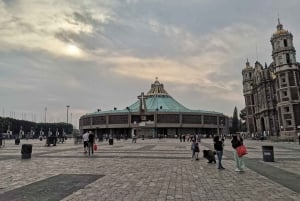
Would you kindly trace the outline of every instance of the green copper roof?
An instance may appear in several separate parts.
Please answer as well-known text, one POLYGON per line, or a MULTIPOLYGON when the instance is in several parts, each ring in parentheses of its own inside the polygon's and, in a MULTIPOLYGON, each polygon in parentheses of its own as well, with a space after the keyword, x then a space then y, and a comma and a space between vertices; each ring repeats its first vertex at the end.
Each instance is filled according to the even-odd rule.
POLYGON ((92 113, 90 114, 95 114, 118 113, 122 113, 135 112, 139 112, 140 110, 140 105, 143 101, 146 111, 147 112, 153 112, 157 111, 162 112, 179 112, 190 113, 188 112, 195 113, 202 113, 217 114, 221 114, 221 113, 209 111, 197 110, 191 110, 187 108, 178 102, 168 94, 163 85, 156 79, 156 81, 151 85, 151 89, 147 92, 147 95, 142 95, 137 98, 141 99, 137 101, 131 105, 124 109, 120 110, 99 111, 99 112, 92 113))
MULTIPOLYGON (((169 96, 150 96, 145 99, 146 107, 146 108, 148 112, 152 112, 156 110, 170 112, 191 112, 191 110, 185 107, 176 101, 176 100, 169 96)), ((139 110, 140 105, 140 101, 136 101, 135 103, 130 106, 129 107, 130 111, 138 112, 139 110)))

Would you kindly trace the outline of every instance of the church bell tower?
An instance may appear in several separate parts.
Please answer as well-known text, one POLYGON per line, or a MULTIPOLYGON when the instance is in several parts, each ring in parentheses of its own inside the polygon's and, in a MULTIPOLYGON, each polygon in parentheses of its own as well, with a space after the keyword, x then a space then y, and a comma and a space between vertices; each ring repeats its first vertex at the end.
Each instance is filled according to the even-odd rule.
POLYGON ((275 88, 276 88, 277 105, 278 117, 279 123, 280 135, 289 136, 293 136, 297 135, 300 131, 300 84, 299 63, 296 62, 296 51, 293 44, 293 34, 282 28, 283 26, 278 18, 278 23, 276 32, 272 35, 271 39, 272 49, 272 55, 275 68, 276 82, 275 88))

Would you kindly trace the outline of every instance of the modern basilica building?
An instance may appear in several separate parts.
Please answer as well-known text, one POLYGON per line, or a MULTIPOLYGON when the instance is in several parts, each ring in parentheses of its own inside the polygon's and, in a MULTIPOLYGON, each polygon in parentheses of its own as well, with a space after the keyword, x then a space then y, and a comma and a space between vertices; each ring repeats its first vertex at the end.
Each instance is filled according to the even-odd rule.
POLYGON ((253 134, 275 136, 283 138, 296 138, 300 133, 300 65, 296 60, 296 51, 293 44, 293 35, 282 27, 283 26, 278 19, 277 31, 271 36, 272 54, 273 62, 268 66, 263 67, 257 60, 254 67, 250 66, 248 60, 245 67, 242 71, 243 79, 243 91, 246 107, 246 122, 248 132, 253 134))
POLYGON ((184 134, 201 134, 212 135, 228 133, 228 117, 221 113, 217 112, 198 110, 192 110, 185 107, 170 96, 164 88, 164 85, 159 82, 156 77, 156 81, 152 84, 150 89, 147 94, 141 93, 136 102, 129 106, 121 110, 116 109, 107 111, 98 111, 84 115, 80 118, 79 126, 81 133, 90 130, 96 134, 100 139, 104 134, 112 135, 115 137, 131 137, 134 132, 138 136, 143 136, 146 138, 153 138, 165 136, 170 137, 175 137, 184 134))

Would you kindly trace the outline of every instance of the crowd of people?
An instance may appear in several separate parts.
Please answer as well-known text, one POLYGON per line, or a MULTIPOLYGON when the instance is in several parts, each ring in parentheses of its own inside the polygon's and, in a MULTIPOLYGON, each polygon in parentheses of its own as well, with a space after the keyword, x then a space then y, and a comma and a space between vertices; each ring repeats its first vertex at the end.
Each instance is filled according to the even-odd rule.
MULTIPOLYGON (((235 134, 237 135, 232 135, 231 144, 231 145, 233 149, 233 155, 235 163, 235 170, 236 172, 240 172, 245 170, 245 164, 243 156, 247 153, 244 145, 243 144, 243 138, 239 135, 241 134, 235 134), (243 147, 242 151, 240 151, 241 146, 242 147, 243 147)), ((225 169, 222 164, 222 161, 224 146, 225 137, 220 138, 220 136, 214 136, 213 140, 214 150, 203 150, 203 156, 208 159, 208 162, 211 163, 216 161, 214 155, 216 155, 217 161, 217 167, 220 171, 225 169)), ((199 145, 201 141, 201 137, 197 135, 193 135, 195 136, 190 137, 192 144, 191 143, 192 159, 190 160, 199 160, 199 155, 200 149, 199 145)), ((180 141, 185 141, 184 139, 180 137, 180 141)))
MULTIPOLYGON (((214 136, 213 140, 213 144, 214 150, 203 150, 204 157, 208 159, 210 163, 214 162, 215 164, 217 158, 217 169, 222 170, 226 169, 222 165, 223 152, 224 148, 225 136, 214 136)), ((240 134, 232 135, 231 144, 233 151, 233 156, 235 163, 235 171, 240 172, 245 170, 245 163, 243 157, 245 153, 241 155, 238 150, 243 144, 243 139, 240 134)), ((191 146, 192 156, 191 160, 194 161, 199 160, 199 156, 201 139, 201 135, 179 135, 180 142, 185 142, 185 140, 188 142, 192 142, 191 146)), ((95 135, 92 131, 87 131, 82 135, 84 149, 84 153, 89 155, 89 156, 94 154, 95 144, 95 135)), ((136 143, 137 136, 134 132, 132 135, 132 143, 136 143)), ((108 135, 108 140, 112 137, 108 135)))

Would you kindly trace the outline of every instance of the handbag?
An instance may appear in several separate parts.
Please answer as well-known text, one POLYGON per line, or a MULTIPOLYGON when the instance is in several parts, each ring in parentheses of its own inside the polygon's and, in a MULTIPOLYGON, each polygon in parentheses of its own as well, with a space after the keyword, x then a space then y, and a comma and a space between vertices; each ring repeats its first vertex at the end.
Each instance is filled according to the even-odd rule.
POLYGON ((238 147, 237 146, 236 150, 239 157, 241 157, 247 154, 247 150, 245 146, 243 145, 242 145, 238 147))
POLYGON ((98 150, 97 149, 97 145, 95 143, 93 146, 94 151, 98 150))

